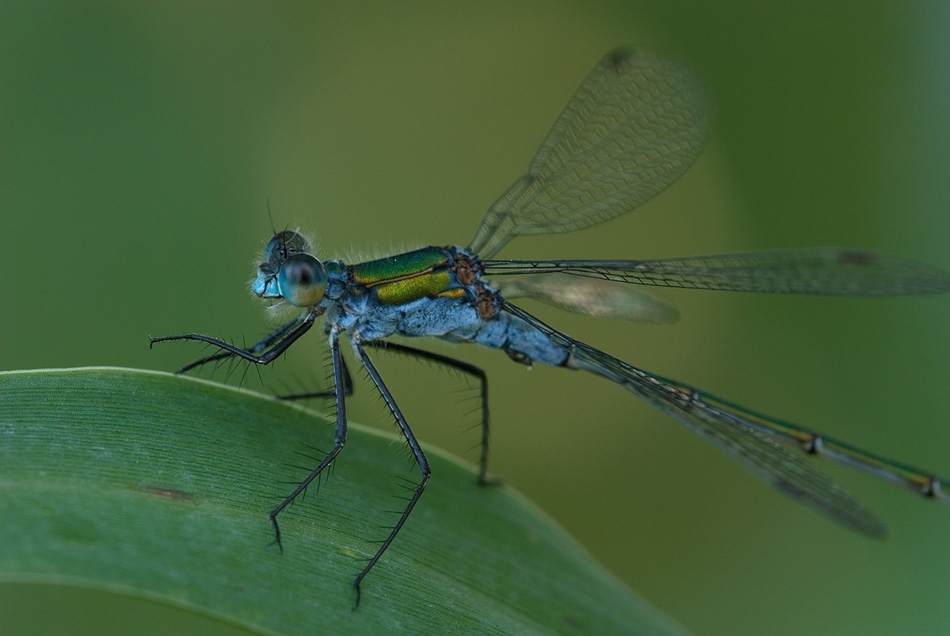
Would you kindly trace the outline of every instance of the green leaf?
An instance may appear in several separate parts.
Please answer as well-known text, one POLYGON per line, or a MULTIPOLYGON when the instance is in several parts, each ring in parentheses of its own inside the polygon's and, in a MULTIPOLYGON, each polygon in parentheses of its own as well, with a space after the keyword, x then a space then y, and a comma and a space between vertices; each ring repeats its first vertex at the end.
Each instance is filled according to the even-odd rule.
POLYGON ((318 413, 245 390, 162 373, 111 367, 0 373, 0 582, 25 581, 75 585, 160 601, 265 634, 365 633, 578 633, 683 633, 601 568, 544 515, 507 486, 477 487, 473 472, 437 450, 427 449, 434 474, 424 495, 395 542, 365 580, 361 605, 354 611, 353 579, 404 505, 405 479, 418 480, 417 470, 393 439, 354 425, 329 479, 280 515, 285 551, 275 547, 267 513, 306 475, 332 443, 334 426, 318 413))

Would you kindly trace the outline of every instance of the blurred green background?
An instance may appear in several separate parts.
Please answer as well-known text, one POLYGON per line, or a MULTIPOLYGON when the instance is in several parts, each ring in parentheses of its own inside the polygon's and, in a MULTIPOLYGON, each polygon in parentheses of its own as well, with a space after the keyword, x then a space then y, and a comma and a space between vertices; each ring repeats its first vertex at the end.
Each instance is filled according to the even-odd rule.
MULTIPOLYGON (((251 342, 273 325, 245 287, 269 232, 268 202, 276 224, 315 232, 321 256, 359 258, 427 244, 466 243, 485 209, 518 177, 571 92, 601 55, 619 44, 651 45, 681 59, 703 79, 715 105, 714 131, 706 152, 682 180, 633 215, 574 235, 515 240, 501 255, 516 258, 643 258, 808 245, 846 245, 888 250, 948 268, 950 143, 950 10, 944 2, 792 3, 559 1, 553 2, 273 3, 0 3, 0 283, 0 369, 114 365, 173 370, 202 351, 187 344, 148 349, 146 337, 194 330, 251 342)), ((492 469, 554 516, 605 566, 663 611, 698 634, 942 634, 950 630, 950 512, 860 474, 824 466, 887 521, 893 535, 884 543, 863 539, 783 499, 680 426, 608 383, 584 374, 514 365, 497 352, 435 346, 484 366, 490 373, 495 430, 492 469)), ((950 297, 876 301, 793 298, 668 291, 684 318, 673 327, 598 321, 527 305, 565 331, 645 368, 937 472, 950 473, 950 338, 943 327, 950 297)), ((73 590, 10 584, 0 587, 0 621, 22 621, 19 632, 208 633, 208 624, 160 606, 73 590)), ((379 365, 420 439, 471 457, 477 439, 464 382, 424 365, 380 354, 379 365)), ((323 340, 317 335, 295 347, 278 369, 263 371, 264 390, 295 389, 325 378, 323 340)), ((348 408, 352 420, 392 427, 362 379, 348 408)), ((263 388, 252 371, 245 385, 263 388)))

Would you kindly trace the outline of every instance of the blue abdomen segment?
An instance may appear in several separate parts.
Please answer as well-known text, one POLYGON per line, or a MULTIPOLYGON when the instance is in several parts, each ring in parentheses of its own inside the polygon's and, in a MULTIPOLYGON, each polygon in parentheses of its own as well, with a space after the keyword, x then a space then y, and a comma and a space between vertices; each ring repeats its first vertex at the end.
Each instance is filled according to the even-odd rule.
POLYGON ((443 338, 454 342, 472 342, 505 351, 508 355, 517 361, 528 364, 535 363, 551 366, 564 366, 569 356, 567 349, 552 342, 547 336, 518 318, 506 313, 500 313, 489 319, 471 327, 446 334, 443 338))
POLYGON ((479 318, 476 304, 465 298, 437 297, 435 298, 422 298, 411 302, 393 306, 376 303, 364 302, 359 308, 349 307, 351 315, 359 314, 356 324, 356 331, 365 339, 383 338, 394 335, 412 337, 434 336, 442 337, 452 332, 462 332, 473 333, 484 322, 479 318))

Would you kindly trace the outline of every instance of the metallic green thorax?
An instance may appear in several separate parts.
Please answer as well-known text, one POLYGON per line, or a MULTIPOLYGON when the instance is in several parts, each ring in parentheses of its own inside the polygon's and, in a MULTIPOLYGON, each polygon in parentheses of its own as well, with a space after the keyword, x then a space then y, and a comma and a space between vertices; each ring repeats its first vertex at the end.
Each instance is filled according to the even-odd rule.
POLYGON ((450 270, 455 264, 445 248, 429 247, 415 251, 351 266, 352 281, 373 290, 383 305, 399 305, 427 297, 431 298, 442 295, 454 296, 464 292, 455 285, 450 270))

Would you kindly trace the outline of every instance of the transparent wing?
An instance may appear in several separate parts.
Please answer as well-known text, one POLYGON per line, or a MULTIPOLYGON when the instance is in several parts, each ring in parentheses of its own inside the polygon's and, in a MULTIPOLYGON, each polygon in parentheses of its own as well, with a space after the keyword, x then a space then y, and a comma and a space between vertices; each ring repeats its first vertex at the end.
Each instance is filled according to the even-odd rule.
POLYGON ((489 260, 481 262, 487 276, 516 274, 560 273, 605 280, 645 285, 682 288, 800 294, 849 296, 875 296, 924 294, 950 291, 950 274, 931 266, 888 254, 863 250, 835 248, 807 248, 640 261, 573 260, 557 261, 533 261, 489 260))
POLYGON ((535 327, 555 343, 568 349, 572 355, 569 366, 585 369, 612 380, 680 422, 729 455, 748 470, 786 495, 852 529, 873 537, 883 537, 887 533, 882 523, 847 491, 794 453, 792 449, 827 458, 890 481, 924 496, 950 503, 950 498, 941 488, 940 478, 911 467, 888 460, 798 426, 758 414, 700 391, 690 386, 649 373, 578 341, 548 326, 523 310, 506 302, 504 309, 535 327))
POLYGON ((591 72, 560 115, 524 175, 488 210, 468 248, 485 258, 495 255, 514 235, 568 232, 603 222, 639 206, 674 182, 693 163, 703 144, 707 128, 706 107, 699 87, 685 71, 655 53, 647 50, 619 50, 607 55, 591 72))
POLYGON ((662 324, 674 323, 679 319, 679 312, 667 302, 643 291, 629 287, 617 285, 610 281, 593 278, 581 278, 558 273, 552 273, 545 276, 534 276, 516 277, 506 280, 498 287, 506 298, 525 297, 543 301, 565 310, 592 316, 662 324))

